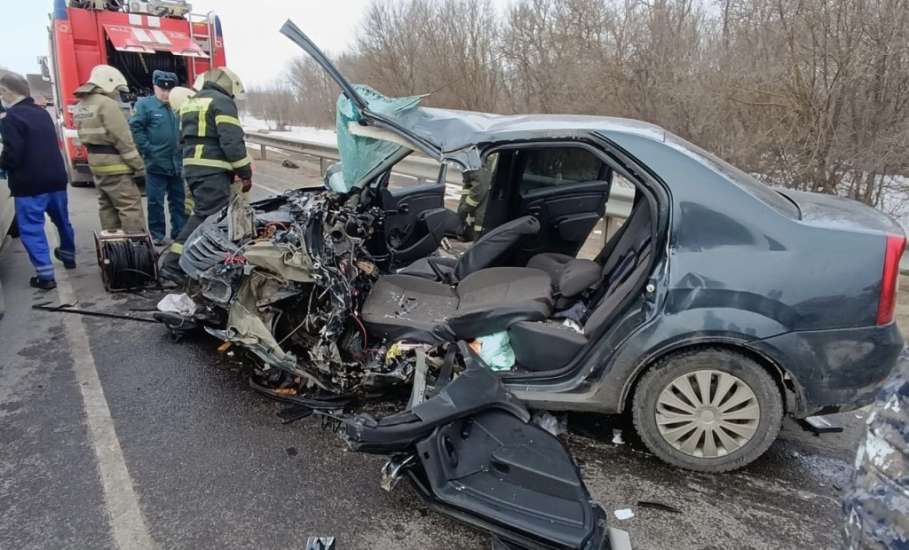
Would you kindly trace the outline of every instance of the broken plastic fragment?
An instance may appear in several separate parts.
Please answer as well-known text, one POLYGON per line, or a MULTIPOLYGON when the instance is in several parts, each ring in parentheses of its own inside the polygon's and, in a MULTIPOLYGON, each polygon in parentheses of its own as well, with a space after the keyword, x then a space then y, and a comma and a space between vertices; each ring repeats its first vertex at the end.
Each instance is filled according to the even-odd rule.
POLYGON ((614 511, 614 514, 617 519, 621 521, 630 519, 634 517, 634 512, 630 509, 620 509, 614 511))
POLYGON ((196 310, 196 304, 186 293, 179 294, 167 294, 157 305, 157 309, 162 312, 169 313, 175 313, 185 317, 192 316, 196 310))
POLYGON ((557 436, 568 431, 567 428, 567 418, 564 414, 557 417, 547 412, 542 412, 535 414, 533 420, 535 424, 552 435, 557 436))

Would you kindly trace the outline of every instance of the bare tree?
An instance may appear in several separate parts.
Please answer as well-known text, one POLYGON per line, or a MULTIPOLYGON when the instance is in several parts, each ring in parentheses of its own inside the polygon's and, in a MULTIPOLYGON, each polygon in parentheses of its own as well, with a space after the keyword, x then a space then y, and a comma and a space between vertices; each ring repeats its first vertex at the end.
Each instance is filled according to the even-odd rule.
MULTIPOLYGON (((488 0, 375 0, 364 15, 354 52, 336 60, 345 74, 390 96, 429 94, 423 104, 473 110, 501 112, 580 113, 631 117, 654 122, 712 151, 773 184, 848 196, 891 211, 904 208, 909 184, 909 59, 909 3, 904 0, 517 0, 503 13, 498 13, 488 0)), ((338 89, 312 61, 296 60, 289 67, 287 79, 295 101, 291 118, 318 125, 332 125, 338 89)))

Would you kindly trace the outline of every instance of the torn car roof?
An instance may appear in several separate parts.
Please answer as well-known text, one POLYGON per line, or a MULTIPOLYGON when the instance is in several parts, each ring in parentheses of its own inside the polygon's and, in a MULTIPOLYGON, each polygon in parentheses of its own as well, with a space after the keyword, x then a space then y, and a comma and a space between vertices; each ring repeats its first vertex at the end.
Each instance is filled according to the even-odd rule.
POLYGON ((665 141, 667 132, 661 127, 636 120, 612 117, 560 114, 538 114, 506 115, 434 108, 419 107, 399 114, 395 118, 396 122, 420 137, 437 145, 438 149, 444 153, 451 153, 481 143, 495 142, 534 138, 567 138, 588 136, 591 132, 633 134, 659 141, 665 141))

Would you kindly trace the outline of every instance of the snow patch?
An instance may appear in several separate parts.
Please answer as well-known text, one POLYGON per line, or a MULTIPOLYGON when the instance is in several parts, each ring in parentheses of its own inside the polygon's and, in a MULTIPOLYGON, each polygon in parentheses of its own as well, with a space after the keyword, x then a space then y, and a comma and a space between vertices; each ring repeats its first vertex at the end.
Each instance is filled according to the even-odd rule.
POLYGON ((336 146, 337 142, 336 134, 334 130, 321 128, 302 126, 289 126, 287 131, 278 131, 270 129, 269 123, 250 115, 245 114, 241 116, 244 130, 256 132, 267 131, 271 134, 282 137, 292 137, 321 144, 336 146))

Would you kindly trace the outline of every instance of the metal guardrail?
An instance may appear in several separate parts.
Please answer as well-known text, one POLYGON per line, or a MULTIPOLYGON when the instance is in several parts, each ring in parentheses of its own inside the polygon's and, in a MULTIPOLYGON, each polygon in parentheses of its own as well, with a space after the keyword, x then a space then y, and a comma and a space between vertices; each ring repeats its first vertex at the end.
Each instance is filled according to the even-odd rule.
MULTIPOLYGON (((289 136, 277 136, 273 134, 260 132, 246 132, 247 143, 259 145, 261 158, 266 160, 268 147, 318 159, 320 166, 320 174, 324 175, 330 163, 339 160, 339 153, 336 145, 317 142, 289 136)), ((394 166, 393 173, 414 178, 420 183, 428 181, 435 181, 438 176, 440 165, 438 161, 417 153, 413 153, 394 166)), ((606 218, 626 219, 630 213, 634 195, 633 189, 615 185, 607 203, 606 218)), ((460 188, 462 183, 460 171, 448 169, 446 181, 450 188, 460 188)))

